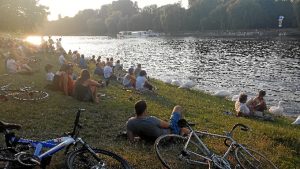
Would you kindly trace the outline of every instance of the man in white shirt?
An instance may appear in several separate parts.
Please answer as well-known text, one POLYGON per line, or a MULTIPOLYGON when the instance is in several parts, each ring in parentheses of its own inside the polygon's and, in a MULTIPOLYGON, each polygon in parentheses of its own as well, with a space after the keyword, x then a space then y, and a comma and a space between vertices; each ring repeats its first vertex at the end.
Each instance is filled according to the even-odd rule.
POLYGON ((143 90, 147 89, 148 90, 152 90, 153 88, 153 87, 148 81, 146 77, 147 74, 145 70, 141 70, 140 74, 136 79, 136 89, 139 90, 143 90))
POLYGON ((247 95, 243 93, 241 93, 238 100, 236 101, 235 105, 235 109, 237 113, 237 116, 251 116, 252 114, 251 115, 250 110, 247 106, 246 103, 247 99, 247 95))
POLYGON ((25 63, 19 63, 14 59, 15 58, 11 56, 7 59, 6 64, 7 72, 10 73, 14 74, 15 73, 21 73, 25 74, 26 73, 30 74, 34 72, 33 71, 31 67, 30 67, 25 63))
POLYGON ((6 62, 6 65, 8 73, 17 73, 18 69, 18 66, 16 62, 13 58, 8 58, 6 62))
POLYGON ((107 62, 106 65, 103 70, 104 77, 106 84, 107 87, 109 83, 109 81, 113 73, 112 64, 111 62, 107 62))
POLYGON ((62 52, 61 55, 59 57, 59 62, 60 66, 66 63, 66 60, 62 52))

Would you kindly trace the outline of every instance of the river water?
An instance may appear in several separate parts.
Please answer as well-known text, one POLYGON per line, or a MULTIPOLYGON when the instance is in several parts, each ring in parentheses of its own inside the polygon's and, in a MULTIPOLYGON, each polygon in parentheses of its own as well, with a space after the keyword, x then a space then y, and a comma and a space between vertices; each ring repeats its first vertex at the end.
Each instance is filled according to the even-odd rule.
POLYGON ((195 89, 211 93, 222 90, 230 92, 232 96, 244 92, 251 97, 255 96, 258 91, 262 89, 267 92, 266 99, 268 107, 277 105, 279 101, 283 101, 284 115, 289 116, 295 116, 300 115, 300 40, 282 38, 264 39, 245 39, 197 38, 189 37, 171 38, 167 37, 157 38, 131 39, 112 39, 107 37, 87 36, 79 36, 75 37, 67 36, 62 38, 63 47, 67 50, 77 50, 82 53, 87 57, 91 57, 91 55, 102 56, 102 60, 108 57, 114 57, 115 60, 120 59, 125 69, 138 63, 142 63, 142 68, 146 70, 149 76, 165 81, 166 79, 177 80, 184 82, 191 80, 196 83, 195 89))

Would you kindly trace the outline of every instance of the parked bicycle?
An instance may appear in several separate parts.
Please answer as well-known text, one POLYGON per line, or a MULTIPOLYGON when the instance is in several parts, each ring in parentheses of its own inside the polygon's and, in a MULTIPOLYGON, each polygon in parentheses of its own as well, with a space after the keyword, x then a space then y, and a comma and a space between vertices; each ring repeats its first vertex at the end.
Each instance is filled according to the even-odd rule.
POLYGON ((44 91, 34 90, 33 91, 31 87, 26 86, 19 89, 9 89, 9 86, 12 84, 6 84, 8 85, 1 86, 0 89, 0 100, 8 100, 9 97, 11 97, 17 100, 26 101, 36 101, 43 100, 47 98, 48 98, 49 94, 46 92, 44 91))
POLYGON ((253 150, 239 143, 233 138, 233 134, 234 130, 238 127, 243 131, 247 131, 250 129, 248 127, 242 124, 238 124, 234 125, 230 132, 225 132, 225 135, 216 134, 203 131, 194 131, 191 126, 183 119, 179 121, 180 127, 186 127, 190 130, 190 134, 186 137, 181 136, 173 134, 169 134, 161 136, 156 140, 154 145, 156 153, 158 157, 164 166, 169 169, 198 168, 207 168, 230 169, 234 168, 251 169, 277 169, 277 167, 263 155, 255 150, 253 150), (226 152, 222 156, 215 153, 206 146, 201 138, 202 137, 213 137, 223 139, 225 144, 228 148, 226 152), (235 162, 230 162, 229 158, 229 154, 234 155, 235 162))
POLYGON ((105 150, 97 148, 93 148, 79 137, 79 132, 82 126, 79 122, 80 115, 85 109, 78 109, 76 117, 74 123, 73 131, 65 134, 61 137, 49 140, 43 141, 38 141, 21 138, 18 137, 10 130, 19 129, 22 127, 16 124, 11 124, 3 122, 0 122, 0 132, 4 132, 7 148, 0 148, 0 162, 3 166, 2 167, 6 169, 19 168, 32 168, 36 166, 40 166, 41 168, 45 168, 50 164, 51 158, 54 154, 64 149, 67 156, 66 161, 67 168, 72 169, 111 169, 109 168, 118 169, 129 169, 131 168, 126 160, 125 160, 120 156, 110 151, 105 150))

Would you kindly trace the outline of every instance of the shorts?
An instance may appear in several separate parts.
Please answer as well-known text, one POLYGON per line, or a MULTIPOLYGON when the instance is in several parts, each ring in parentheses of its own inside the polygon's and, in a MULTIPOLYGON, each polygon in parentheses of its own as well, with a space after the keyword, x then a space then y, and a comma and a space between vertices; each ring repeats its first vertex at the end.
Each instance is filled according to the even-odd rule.
POLYGON ((173 112, 170 119, 170 125, 171 133, 174 134, 178 134, 179 136, 180 132, 180 127, 178 126, 178 122, 181 118, 181 114, 178 112, 173 112))

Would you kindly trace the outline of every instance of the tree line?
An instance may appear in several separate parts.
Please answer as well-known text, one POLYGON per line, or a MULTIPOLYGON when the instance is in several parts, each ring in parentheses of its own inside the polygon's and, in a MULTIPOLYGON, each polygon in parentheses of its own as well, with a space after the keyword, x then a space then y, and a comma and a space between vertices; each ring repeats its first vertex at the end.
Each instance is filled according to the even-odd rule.
POLYGON ((12 32, 17 31, 28 32, 32 32, 34 31, 44 23, 47 19, 48 12, 47 11, 48 8, 44 6, 40 5, 38 5, 37 0, 0 0, 0 31, 10 31, 12 32))
POLYGON ((43 34, 70 35, 115 35, 118 31, 153 30, 159 32, 174 33, 192 31, 215 30, 229 30, 252 29, 267 29, 278 28, 278 16, 284 16, 283 24, 283 28, 293 28, 300 27, 300 0, 188 0, 189 5, 188 10, 182 7, 180 2, 159 7, 156 5, 147 6, 143 8, 139 8, 137 3, 130 0, 122 0, 114 1, 110 4, 104 5, 95 10, 91 9, 80 11, 73 17, 60 17, 55 21, 45 21, 48 14, 47 8, 38 4, 38 0, 0 0, 0 30, 19 30, 32 31, 39 26, 44 25, 40 30, 43 34))

